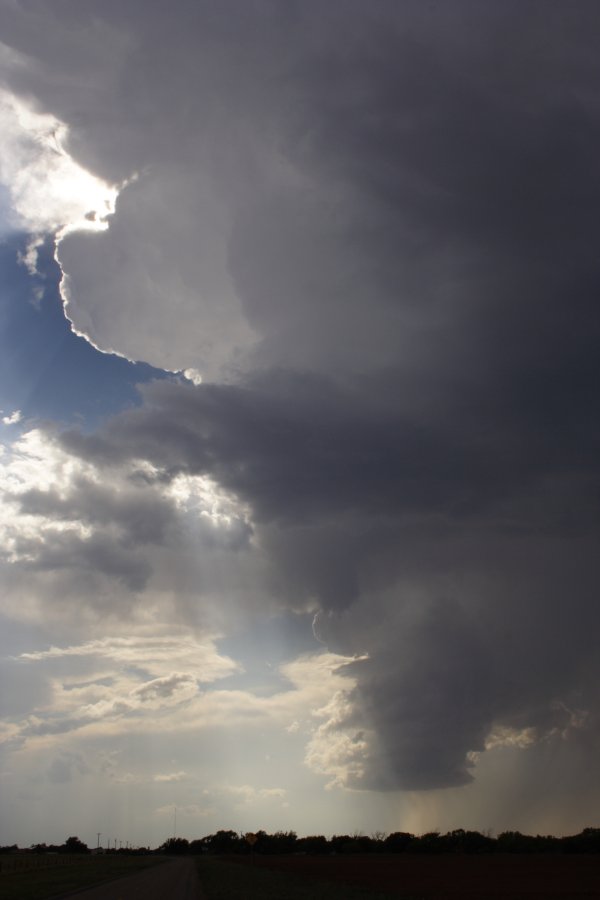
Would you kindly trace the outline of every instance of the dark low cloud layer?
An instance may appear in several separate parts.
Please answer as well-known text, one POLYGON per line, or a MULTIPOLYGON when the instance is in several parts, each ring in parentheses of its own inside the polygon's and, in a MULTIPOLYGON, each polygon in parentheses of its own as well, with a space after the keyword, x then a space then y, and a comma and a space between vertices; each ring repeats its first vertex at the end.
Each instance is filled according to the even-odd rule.
MULTIPOLYGON (((60 446, 106 473, 133 460, 147 460, 148 500, 81 489, 68 503, 94 522, 116 521, 140 543, 165 541, 173 511, 150 492, 181 474, 207 475, 250 507, 264 593, 297 610, 319 608, 315 634, 337 652, 370 656, 349 666, 357 684, 341 725, 370 735, 364 770, 351 784, 379 789, 444 787, 466 783, 492 735, 582 752, 591 766, 597 745, 598 519, 598 232, 600 125, 598 114, 600 11, 591 3, 415 3, 241 4, 115 4, 88 2, 12 4, 4 9, 7 42, 37 61, 9 75, 13 90, 26 91, 72 126, 72 153, 101 176, 118 180, 142 173, 121 195, 108 232, 65 237, 59 255, 71 281, 73 313, 93 339, 173 369, 194 365, 212 379, 198 386, 166 381, 143 387, 143 407, 123 412, 95 433, 64 432, 60 446), (105 40, 108 57, 92 52, 105 40)), ((63 500, 33 492, 20 497, 22 510, 40 515, 40 504, 66 516, 63 500)), ((147 576, 128 575, 135 591, 147 576)))

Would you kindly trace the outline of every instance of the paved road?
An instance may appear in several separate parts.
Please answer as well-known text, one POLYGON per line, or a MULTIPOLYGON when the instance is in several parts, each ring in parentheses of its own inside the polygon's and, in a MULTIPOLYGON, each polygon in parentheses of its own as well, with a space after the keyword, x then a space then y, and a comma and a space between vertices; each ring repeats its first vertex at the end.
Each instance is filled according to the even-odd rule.
POLYGON ((180 859, 153 866, 134 874, 69 895, 74 900, 203 900, 204 896, 201 890, 194 861, 190 859, 180 859))

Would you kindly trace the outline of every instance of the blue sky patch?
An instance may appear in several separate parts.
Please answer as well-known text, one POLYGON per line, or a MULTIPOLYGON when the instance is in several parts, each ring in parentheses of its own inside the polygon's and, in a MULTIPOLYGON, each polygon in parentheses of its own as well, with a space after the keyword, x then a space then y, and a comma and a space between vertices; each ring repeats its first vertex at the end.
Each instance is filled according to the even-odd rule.
POLYGON ((86 427, 93 427, 110 415, 126 407, 139 404, 137 384, 168 376, 161 370, 143 363, 132 363, 118 356, 99 352, 86 341, 73 333, 63 312, 59 290, 60 270, 52 255, 52 244, 49 240, 40 250, 38 263, 39 275, 31 275, 17 257, 25 251, 26 237, 19 236, 4 240, 0 247, 0 407, 6 415, 19 408, 24 418, 50 418, 66 424, 77 422, 86 427))

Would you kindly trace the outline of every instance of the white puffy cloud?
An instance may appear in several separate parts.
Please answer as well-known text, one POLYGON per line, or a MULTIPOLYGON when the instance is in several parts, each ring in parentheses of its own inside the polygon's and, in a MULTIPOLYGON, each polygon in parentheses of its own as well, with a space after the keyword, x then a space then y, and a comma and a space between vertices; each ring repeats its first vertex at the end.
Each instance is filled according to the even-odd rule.
MULTIPOLYGON (((5 444, 0 461, 0 493, 3 499, 0 528, 6 583, 5 609, 20 618, 53 616, 44 598, 55 597, 59 604, 77 604, 82 620, 108 610, 106 592, 111 582, 119 586, 113 602, 126 599, 120 610, 136 608, 136 599, 149 583, 153 584, 155 603, 162 594, 167 567, 176 567, 189 588, 181 591, 182 603, 193 589, 191 584, 201 566, 202 573, 196 581, 196 595, 211 595, 218 581, 240 578, 234 561, 237 556, 244 570, 244 549, 248 546, 252 532, 248 509, 208 477, 184 474, 164 482, 152 467, 134 459, 113 468, 109 479, 92 463, 87 463, 62 449, 52 434, 37 428, 26 432, 11 445, 5 444), (222 571, 221 556, 232 551, 232 564, 228 572, 222 571)), ((149 615, 153 601, 147 597, 139 615, 149 615)))
POLYGON ((23 661, 32 662, 77 658, 125 667, 136 667, 157 676, 158 682, 170 672, 174 659, 187 668, 192 666, 198 681, 209 682, 228 675, 235 671, 235 663, 216 652, 213 639, 208 638, 200 639, 183 632, 169 634, 153 625, 139 630, 135 635, 104 637, 73 646, 59 647, 53 646, 48 649, 23 653, 17 658, 23 661))
POLYGON ((196 183, 190 192, 191 173, 186 177, 157 173, 143 176, 121 191, 116 213, 108 229, 91 242, 87 233, 73 233, 61 241, 58 257, 67 276, 61 286, 67 314, 76 330, 102 349, 117 351, 134 360, 142 360, 168 370, 195 370, 194 378, 214 376, 229 362, 233 362, 238 349, 253 341, 253 334, 245 320, 226 265, 226 248, 219 233, 220 213, 209 193, 205 197, 196 183), (114 298, 128 296, 127 304, 114 304, 114 298), (165 211, 174 213, 165 220, 165 211))
MULTIPOLYGON (((352 681, 342 671, 348 659, 323 652, 305 655, 282 666, 269 693, 227 685, 229 676, 243 676, 232 659, 222 656, 207 637, 194 644, 184 631, 165 638, 164 629, 156 627, 154 633, 25 652, 10 666, 41 669, 51 689, 45 701, 33 706, 27 716, 0 719, 1 753, 4 760, 6 808, 11 808, 21 790, 41 799, 40 820, 46 820, 48 792, 54 784, 64 787, 63 809, 77 809, 77 796, 98 791, 97 815, 106 831, 105 821, 127 821, 127 810, 134 806, 138 832, 153 836, 144 840, 164 841, 164 835, 153 832, 154 815, 158 830, 167 814, 171 822, 175 804, 183 833, 192 838, 237 821, 245 828, 257 827, 256 816, 260 814, 262 827, 281 827, 281 815, 287 828, 303 826, 289 819, 292 807, 309 821, 311 813, 300 799, 314 775, 302 763, 305 738, 320 727, 322 710, 336 693, 352 688, 352 681), (291 720, 302 723, 302 735, 286 731, 291 720), (175 657, 187 671, 168 670, 175 657), (289 766, 295 756, 299 765, 289 766)), ((111 826, 111 832, 129 834, 130 825, 111 826)), ((52 839, 56 826, 46 821, 46 839, 52 839)), ((332 762, 326 774, 333 777, 332 762)))
MULTIPOLYGON (((52 691, 44 704, 33 709, 27 717, 6 727, 5 740, 9 746, 47 744, 62 746, 66 736, 80 733, 87 739, 123 734, 154 734, 166 728, 173 734, 240 726, 258 729, 268 724, 283 733, 292 719, 304 721, 306 731, 322 730, 317 721, 334 696, 342 691, 347 694, 354 682, 342 673, 346 658, 326 653, 305 655, 280 667, 285 686, 266 696, 256 694, 250 689, 231 688, 217 683, 242 670, 234 660, 220 655, 210 639, 195 642, 185 635, 151 636, 141 635, 127 639, 109 639, 76 646, 22 654, 13 664, 44 665, 52 691), (64 668, 63 662, 70 660, 69 672, 75 659, 80 659, 78 674, 52 674, 64 668), (188 671, 171 671, 174 658, 181 664, 187 663, 188 671)), ((176 780, 173 776, 159 776, 156 781, 176 780)))
POLYGON ((2 417, 2 423, 5 425, 10 425, 17 424, 21 421, 22 415, 20 410, 16 410, 2 417))
POLYGON ((316 729, 307 745, 306 762, 312 770, 332 777, 326 787, 347 787, 353 784, 359 784, 364 777, 369 744, 364 731, 356 728, 348 727, 348 721, 352 716, 353 709, 348 690, 336 693, 324 707, 315 711, 315 715, 324 721, 316 729))

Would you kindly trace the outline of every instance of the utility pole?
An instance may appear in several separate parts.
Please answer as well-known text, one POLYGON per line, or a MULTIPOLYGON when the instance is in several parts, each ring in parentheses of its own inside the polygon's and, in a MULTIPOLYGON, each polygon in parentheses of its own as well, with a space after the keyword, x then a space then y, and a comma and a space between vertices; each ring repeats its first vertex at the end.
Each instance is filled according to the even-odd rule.
POLYGON ((176 837, 177 825, 177 808, 178 807, 174 806, 174 837, 176 837))
POLYGON ((97 849, 101 848, 100 847, 100 837, 102 833, 100 832, 98 833, 97 834, 97 849))

